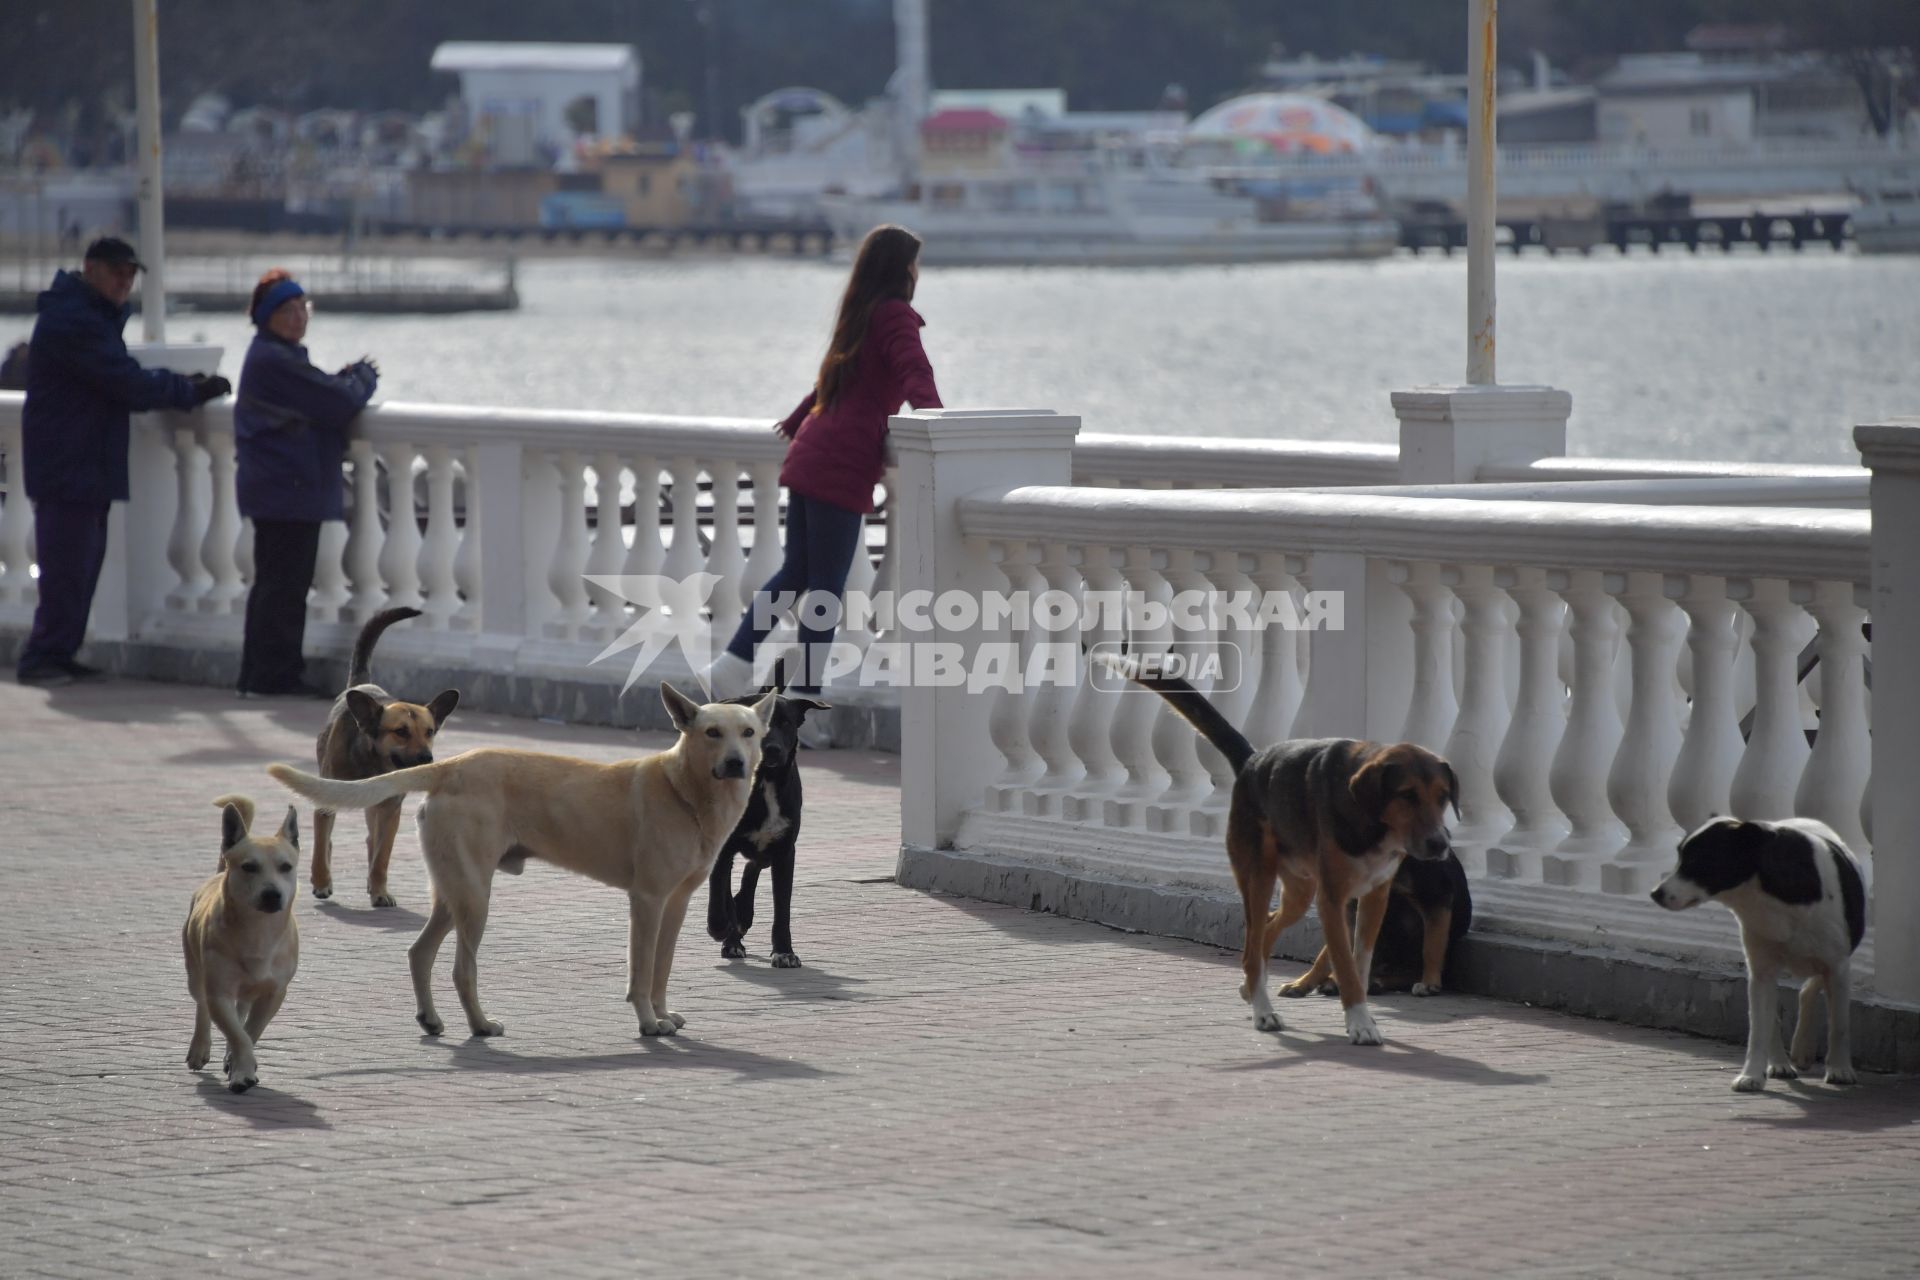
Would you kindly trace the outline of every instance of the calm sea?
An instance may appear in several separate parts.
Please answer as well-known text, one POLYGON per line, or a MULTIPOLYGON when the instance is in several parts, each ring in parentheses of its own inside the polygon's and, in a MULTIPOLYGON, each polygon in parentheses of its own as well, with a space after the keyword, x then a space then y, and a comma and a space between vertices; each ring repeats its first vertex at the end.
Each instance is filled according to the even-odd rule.
MULTIPOLYGON (((948 405, 1048 408, 1081 415, 1087 431, 1385 441, 1394 437, 1390 390, 1460 380, 1464 370, 1464 258, 1400 258, 1383 262, 1168 268, 928 269, 917 300, 941 391, 948 405)), ((1553 385, 1573 393, 1573 453, 1849 463, 1852 425, 1920 411, 1920 258, 1871 258, 1822 250, 1802 253, 1499 260, 1499 380, 1553 385)), ((331 366, 371 352, 383 367, 383 399, 778 418, 803 395, 825 344, 845 264, 752 257, 668 260, 539 260, 520 264, 521 311, 440 318, 388 318, 329 313, 321 295, 309 338, 316 359, 331 366)), ((236 315, 176 315, 169 336, 228 343, 224 369, 234 372, 249 331, 236 315)), ((0 318, 0 338, 10 343, 30 322, 0 318)))

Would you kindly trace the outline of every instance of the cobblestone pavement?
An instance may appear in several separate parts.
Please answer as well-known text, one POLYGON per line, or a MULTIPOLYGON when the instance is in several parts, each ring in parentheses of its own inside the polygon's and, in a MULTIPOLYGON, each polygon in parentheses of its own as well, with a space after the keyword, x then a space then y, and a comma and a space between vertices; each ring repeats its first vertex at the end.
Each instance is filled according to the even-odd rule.
MULTIPOLYGON (((813 755, 794 931, 805 969, 771 969, 762 918, 749 961, 724 962, 691 914, 673 983, 688 1029, 673 1041, 642 1041, 624 991, 625 904, 609 890, 540 866, 499 881, 483 956, 489 1011, 509 1027, 503 1040, 425 1039, 414 1024, 404 953, 428 901, 411 822, 394 857, 397 909, 373 911, 358 884, 360 818, 342 816, 334 900, 298 897, 303 966, 260 1052, 262 1087, 240 1098, 183 1064, 192 1018, 177 939, 191 889, 215 864, 220 792, 253 793, 267 822, 284 798, 261 764, 309 759, 323 704, 241 702, 215 690, 127 683, 46 692, 0 683, 0 1275, 264 1275, 1133 1276, 1210 1275, 1913 1275, 1920 1267, 1920 1082, 1876 1077, 1845 1093, 1809 1083, 1734 1096, 1735 1048, 1467 998, 1381 1000, 1385 1049, 1349 1047, 1332 1000, 1283 1005, 1292 1027, 1277 1039, 1251 1030, 1232 957, 1205 947, 900 889, 889 881, 897 840, 896 761, 859 752, 813 755)), ((442 750, 516 742, 608 760, 664 740, 458 713, 442 750)), ((450 1008, 449 946, 436 976, 450 1008)))

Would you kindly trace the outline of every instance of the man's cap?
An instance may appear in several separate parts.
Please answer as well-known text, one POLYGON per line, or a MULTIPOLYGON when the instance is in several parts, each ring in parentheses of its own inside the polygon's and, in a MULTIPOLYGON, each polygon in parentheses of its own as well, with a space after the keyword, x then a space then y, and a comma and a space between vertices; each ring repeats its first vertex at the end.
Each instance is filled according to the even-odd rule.
POLYGON ((92 242, 85 251, 85 259, 89 261, 98 260, 114 265, 131 265, 138 270, 145 270, 147 266, 138 259, 135 249, 124 240, 116 237, 103 237, 92 242))

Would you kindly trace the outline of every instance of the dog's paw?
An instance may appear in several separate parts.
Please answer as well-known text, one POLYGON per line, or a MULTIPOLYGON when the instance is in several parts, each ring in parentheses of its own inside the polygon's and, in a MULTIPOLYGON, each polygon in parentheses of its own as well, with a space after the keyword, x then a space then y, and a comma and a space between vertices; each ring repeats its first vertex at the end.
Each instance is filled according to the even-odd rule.
POLYGON ((1365 1004, 1354 1006, 1346 1011, 1346 1027, 1351 1043, 1358 1045, 1383 1045, 1383 1037, 1365 1004))
POLYGON ((802 967, 802 962, 795 952, 775 952, 771 957, 772 966, 776 968, 797 968, 802 967))
POLYGON ((1851 1086, 1859 1084, 1855 1070, 1849 1065, 1839 1066, 1830 1065, 1824 1077, 1824 1082, 1830 1085, 1851 1086))
POLYGON ((210 1045, 196 1041, 190 1045, 185 1061, 189 1069, 197 1071, 206 1066, 210 1058, 210 1045))
POLYGON ((1814 1036, 1796 1033, 1789 1049, 1789 1058, 1793 1065, 1804 1072, 1811 1068, 1819 1056, 1817 1040, 1814 1036))
POLYGON ((1255 1029, 1261 1032, 1279 1032, 1284 1030, 1284 1024, 1281 1018, 1275 1011, 1256 1012, 1253 1018, 1255 1029))
POLYGON ((1794 1066, 1784 1063, 1777 1063, 1769 1066, 1767 1070, 1767 1077, 1773 1079, 1791 1080, 1799 1078, 1800 1073, 1794 1066))
POLYGON ((396 908, 398 904, 395 898, 390 893, 383 892, 370 895, 372 908, 396 908))
POLYGON ((444 1030, 444 1023, 437 1015, 428 1013, 418 1013, 415 1020, 429 1036, 440 1036, 444 1030))
POLYGON ((1419 997, 1435 996, 1442 993, 1442 987, 1437 984, 1430 984, 1423 982, 1416 982, 1410 990, 1413 995, 1419 997))
POLYGON ((677 1034, 680 1027, 670 1018, 653 1021, 641 1021, 641 1031, 644 1036, 671 1036, 677 1034))
POLYGON ((741 959, 746 957, 747 953, 743 944, 739 939, 734 939, 723 944, 722 953, 723 958, 730 959, 741 959))
POLYGON ((318 885, 313 886, 312 891, 312 895, 315 899, 322 900, 332 897, 333 887, 329 884, 324 886, 318 885))
POLYGON ((258 1083, 258 1065, 250 1060, 231 1066, 227 1072, 227 1088, 234 1093, 244 1093, 258 1083))
POLYGON ((1749 1093, 1757 1093, 1763 1091, 1766 1077, 1744 1073, 1736 1077, 1731 1087, 1734 1092, 1749 1093))
POLYGON ((476 1037, 490 1037, 503 1035, 505 1030, 504 1025, 496 1021, 489 1020, 481 1022, 470 1022, 470 1030, 472 1035, 476 1037))
POLYGON ((1301 981, 1297 980, 1279 985, 1276 993, 1287 998, 1301 998, 1308 994, 1312 988, 1301 981))

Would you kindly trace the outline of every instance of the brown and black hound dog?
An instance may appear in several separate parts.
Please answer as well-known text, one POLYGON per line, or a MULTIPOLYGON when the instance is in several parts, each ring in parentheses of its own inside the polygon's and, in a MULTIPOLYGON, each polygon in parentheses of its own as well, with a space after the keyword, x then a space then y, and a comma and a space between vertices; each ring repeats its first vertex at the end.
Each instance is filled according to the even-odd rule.
POLYGON ((1434 753, 1410 743, 1388 745, 1338 738, 1285 741, 1258 751, 1200 694, 1183 680, 1139 677, 1122 658, 1107 664, 1110 670, 1160 694, 1225 757, 1235 772, 1226 844, 1246 915, 1241 996, 1253 1005, 1256 1028, 1269 1032, 1283 1029, 1267 993, 1266 965, 1280 934, 1317 904, 1326 942, 1322 955, 1338 981, 1348 1035, 1354 1044, 1381 1044, 1381 1035, 1366 1004, 1372 952, 1402 858, 1438 861, 1451 853, 1445 810, 1457 802, 1457 781, 1449 764, 1434 753), (1346 905, 1358 900, 1357 939, 1349 932, 1346 905), (1270 910, 1276 882, 1282 891, 1279 908, 1270 910))

